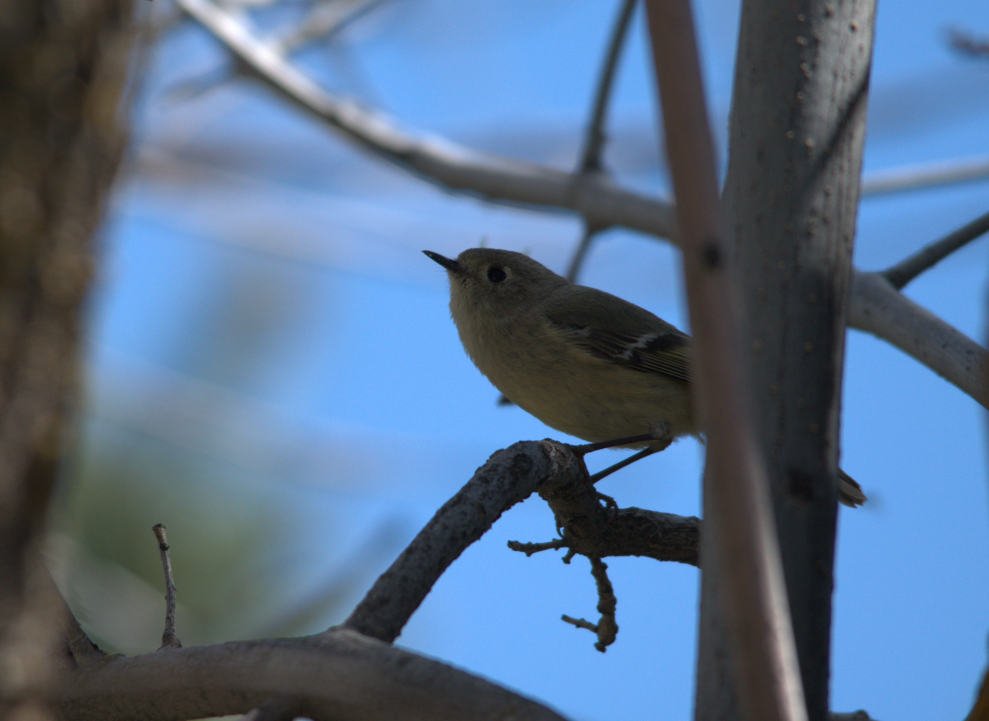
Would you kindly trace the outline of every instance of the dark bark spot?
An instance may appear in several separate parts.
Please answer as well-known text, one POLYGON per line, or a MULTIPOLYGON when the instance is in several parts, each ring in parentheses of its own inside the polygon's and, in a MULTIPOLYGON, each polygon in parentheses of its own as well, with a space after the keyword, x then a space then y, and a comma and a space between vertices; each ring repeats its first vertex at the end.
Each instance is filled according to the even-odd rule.
POLYGON ((703 265, 709 269, 714 270, 719 269, 722 263, 723 257, 718 241, 715 239, 710 239, 704 246, 701 252, 701 260, 703 265))
POLYGON ((789 469, 786 474, 788 495, 794 500, 800 502, 809 503, 813 500, 814 494, 814 481, 812 476, 804 472, 797 469, 789 469))

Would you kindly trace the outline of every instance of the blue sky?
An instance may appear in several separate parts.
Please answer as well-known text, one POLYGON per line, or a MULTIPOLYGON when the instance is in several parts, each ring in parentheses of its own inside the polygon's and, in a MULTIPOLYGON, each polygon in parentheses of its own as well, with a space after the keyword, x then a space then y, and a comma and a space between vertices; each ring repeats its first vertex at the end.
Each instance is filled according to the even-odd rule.
MULTIPOLYGON (((497 394, 463 354, 448 313, 446 274, 418 252, 427 248, 450 256, 481 243, 524 251, 561 272, 581 234, 576 218, 492 206, 444 193, 365 155, 256 85, 240 80, 191 99, 174 92, 178 82, 210 73, 225 61, 215 45, 196 27, 176 30, 155 52, 136 114, 133 150, 103 233, 103 266, 92 306, 85 443, 121 455, 143 441, 200 468, 200 488, 145 478, 150 498, 168 495, 216 514, 274 514, 291 520, 256 564, 273 572, 284 605, 299 603, 384 537, 348 598, 298 633, 335 624, 424 522, 494 451, 518 440, 560 436, 521 411, 496 406, 497 394)), ((850 330, 843 401, 841 462, 871 496, 865 509, 840 511, 836 580, 832 698, 835 711, 863 708, 881 719, 963 718, 987 663, 989 544, 984 412, 974 401, 887 343, 850 330)), ((593 650, 592 636, 559 622, 560 614, 593 618, 597 601, 585 558, 564 566, 558 553, 526 558, 506 550, 507 540, 549 540, 554 522, 544 503, 531 500, 511 510, 442 577, 398 642, 514 688, 583 721, 650 716, 684 720, 692 711, 698 575, 696 569, 637 559, 608 560, 618 600, 619 641, 603 655, 593 650)), ((409 124, 478 148, 568 169, 574 165, 615 4, 602 2, 478 3, 400 0, 366 16, 332 45, 308 51, 302 60, 330 89, 363 98, 409 124)), ((947 49, 945 29, 954 25, 989 35, 989 9, 983 0, 936 4, 905 0, 880 4, 865 173, 912 164, 989 154, 989 63, 958 58, 947 49)), ((880 269, 987 210, 989 179, 964 185, 865 199, 861 209, 855 259, 861 269, 880 269)), ((635 301, 681 327, 686 324, 677 254, 666 243, 614 230, 595 244, 580 281, 635 301)), ((657 168, 655 117, 641 17, 637 16, 617 87, 606 157, 620 181, 663 195, 668 183, 657 168)), ((626 505, 697 515, 702 448, 688 440, 609 479, 602 489, 626 505)), ((909 286, 906 294, 978 340, 985 337, 986 247, 984 240, 959 252, 909 286)), ((715 132, 724 146, 738 8, 730 0, 697 3, 715 132)), ((121 511, 169 525, 173 547, 180 550, 190 517, 159 518, 163 505, 121 511)), ((249 635, 263 625, 263 613, 240 609, 230 637, 249 635)), ((175 551, 181 598, 182 551, 175 551)))

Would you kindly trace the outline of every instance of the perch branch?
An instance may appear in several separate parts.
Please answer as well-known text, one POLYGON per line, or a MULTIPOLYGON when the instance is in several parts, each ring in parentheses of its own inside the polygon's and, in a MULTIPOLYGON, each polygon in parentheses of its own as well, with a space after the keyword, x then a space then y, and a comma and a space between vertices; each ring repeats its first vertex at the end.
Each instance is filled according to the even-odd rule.
MULTIPOLYGON (((539 489, 539 496, 547 502, 554 514, 558 528, 563 529, 562 547, 589 557, 642 556, 661 561, 674 561, 695 566, 699 565, 698 549, 701 523, 698 518, 648 511, 632 507, 613 511, 601 505, 599 495, 583 477, 557 474, 547 480, 539 489)), ((529 548, 522 544, 512 549, 530 554, 542 548, 529 548)))
POLYGON ((582 465, 575 455, 560 444, 530 441, 517 443, 507 449, 497 451, 462 489, 441 508, 387 571, 382 575, 342 626, 387 643, 393 641, 443 572, 469 545, 481 537, 504 511, 527 497, 548 478, 559 475, 578 477, 582 465))
POLYGON ((601 506, 582 461, 567 445, 548 440, 520 442, 493 454, 468 483, 442 507, 376 583, 342 626, 387 643, 393 641, 443 572, 472 543, 481 537, 503 512, 536 491, 548 502, 565 534, 564 541, 571 552, 590 556, 639 555, 697 565, 699 520, 629 508, 615 513, 601 506))

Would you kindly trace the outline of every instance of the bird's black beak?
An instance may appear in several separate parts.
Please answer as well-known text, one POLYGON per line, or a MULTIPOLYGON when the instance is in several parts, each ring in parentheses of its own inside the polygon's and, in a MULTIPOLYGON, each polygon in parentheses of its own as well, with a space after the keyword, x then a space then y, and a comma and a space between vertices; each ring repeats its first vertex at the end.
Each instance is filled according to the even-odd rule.
POLYGON ((463 267, 456 261, 448 258, 432 251, 424 250, 423 253, 432 260, 444 267, 448 271, 453 273, 462 274, 464 271, 463 267))

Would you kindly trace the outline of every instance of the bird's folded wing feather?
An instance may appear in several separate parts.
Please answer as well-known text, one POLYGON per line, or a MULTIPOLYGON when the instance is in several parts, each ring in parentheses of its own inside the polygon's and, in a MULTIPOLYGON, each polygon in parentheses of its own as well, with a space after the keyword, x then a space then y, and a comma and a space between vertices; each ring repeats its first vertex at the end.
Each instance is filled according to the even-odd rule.
POLYGON ((550 300, 545 307, 548 321, 565 331, 576 345, 595 357, 636 370, 663 374, 690 383, 692 371, 692 350, 690 337, 643 308, 595 289, 583 289, 579 302, 566 295, 550 300), (614 314, 615 300, 622 304, 624 313, 614 314))

